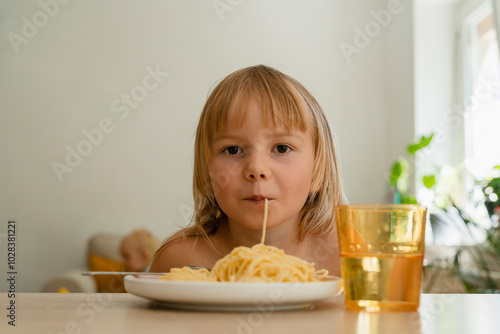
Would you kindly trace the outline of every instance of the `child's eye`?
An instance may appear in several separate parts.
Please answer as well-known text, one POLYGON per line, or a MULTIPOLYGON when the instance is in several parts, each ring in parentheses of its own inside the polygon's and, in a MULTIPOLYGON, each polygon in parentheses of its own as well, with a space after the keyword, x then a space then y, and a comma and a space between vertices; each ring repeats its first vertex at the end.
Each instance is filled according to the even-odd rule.
POLYGON ((281 144, 282 145, 278 145, 275 147, 275 151, 279 153, 286 153, 290 151, 291 149, 291 147, 290 146, 281 144))
POLYGON ((235 146, 231 146, 227 147, 222 151, 230 155, 234 155, 240 153, 241 153, 241 149, 239 147, 235 146))

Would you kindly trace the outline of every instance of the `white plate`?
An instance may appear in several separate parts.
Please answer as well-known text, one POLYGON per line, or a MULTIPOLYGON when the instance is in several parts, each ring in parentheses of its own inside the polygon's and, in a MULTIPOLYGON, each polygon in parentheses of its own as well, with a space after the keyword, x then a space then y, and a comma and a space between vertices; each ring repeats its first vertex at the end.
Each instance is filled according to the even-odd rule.
POLYGON ((297 309, 309 306, 312 302, 336 296, 342 293, 342 280, 338 277, 329 277, 323 281, 304 283, 269 283, 191 282, 158 280, 162 275, 135 276, 129 275, 124 278, 126 292, 155 301, 160 305, 172 308, 181 309, 211 311, 267 311, 297 309))

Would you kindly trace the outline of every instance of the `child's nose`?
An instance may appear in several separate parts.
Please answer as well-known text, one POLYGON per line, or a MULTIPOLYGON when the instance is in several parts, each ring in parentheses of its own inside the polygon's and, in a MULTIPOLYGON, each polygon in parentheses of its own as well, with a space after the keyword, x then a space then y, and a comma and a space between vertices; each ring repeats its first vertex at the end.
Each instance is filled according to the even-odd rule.
POLYGON ((263 153, 254 153, 249 156, 249 160, 245 171, 245 175, 246 179, 251 181, 264 180, 268 180, 271 174, 267 160, 263 153))

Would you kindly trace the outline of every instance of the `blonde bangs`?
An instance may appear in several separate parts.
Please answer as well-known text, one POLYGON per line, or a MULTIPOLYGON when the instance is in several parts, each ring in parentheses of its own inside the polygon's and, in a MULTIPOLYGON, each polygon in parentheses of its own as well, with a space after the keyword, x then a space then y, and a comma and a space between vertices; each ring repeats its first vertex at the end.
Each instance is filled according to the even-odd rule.
POLYGON ((292 79, 274 70, 263 67, 262 69, 256 68, 243 72, 238 71, 227 77, 213 93, 209 100, 212 110, 206 121, 206 125, 212 129, 209 140, 211 141, 214 136, 225 131, 229 118, 239 127, 243 127, 250 99, 255 99, 260 106, 263 113, 265 127, 282 128, 288 131, 296 129, 302 131, 310 129, 313 122, 311 113, 308 109, 306 103, 295 87, 289 83, 292 79))

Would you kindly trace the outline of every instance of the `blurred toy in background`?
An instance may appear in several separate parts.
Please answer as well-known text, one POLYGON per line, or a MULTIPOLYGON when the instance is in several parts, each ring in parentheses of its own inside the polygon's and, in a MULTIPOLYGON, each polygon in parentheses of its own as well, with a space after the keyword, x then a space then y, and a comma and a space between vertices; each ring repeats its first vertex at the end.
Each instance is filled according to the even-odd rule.
POLYGON ((156 250, 159 247, 160 241, 148 231, 144 229, 139 229, 133 231, 122 239, 120 247, 120 252, 123 258, 125 271, 138 272, 143 272, 148 271, 150 265, 156 250))

